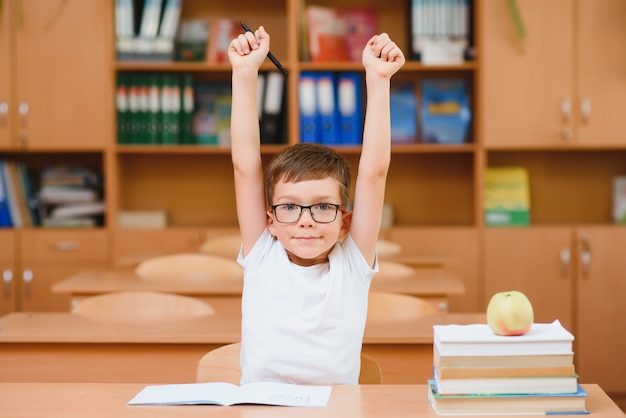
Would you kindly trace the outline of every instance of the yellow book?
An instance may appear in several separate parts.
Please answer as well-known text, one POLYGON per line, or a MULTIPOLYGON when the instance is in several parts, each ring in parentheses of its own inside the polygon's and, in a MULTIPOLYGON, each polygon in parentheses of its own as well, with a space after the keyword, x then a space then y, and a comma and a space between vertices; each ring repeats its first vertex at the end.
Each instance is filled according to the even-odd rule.
POLYGON ((528 174, 525 168, 521 167, 491 167, 486 170, 484 182, 484 201, 483 203, 485 224, 493 226, 526 225, 530 224, 530 198, 528 174))

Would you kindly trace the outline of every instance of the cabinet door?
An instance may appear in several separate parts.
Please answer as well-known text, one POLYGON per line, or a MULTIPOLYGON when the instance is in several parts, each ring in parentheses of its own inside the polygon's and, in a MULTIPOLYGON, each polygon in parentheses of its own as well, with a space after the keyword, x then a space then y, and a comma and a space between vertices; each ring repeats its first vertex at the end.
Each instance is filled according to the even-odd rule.
POLYGON ((626 227, 608 226, 579 228, 577 242, 581 261, 578 266, 577 283, 577 328, 575 344, 575 358, 577 362, 577 370, 583 383, 598 383, 606 392, 617 393, 626 393, 626 362, 625 358, 626 348, 626 261, 624 257, 626 246, 626 227))
POLYGON ((528 228, 487 228, 484 232, 484 245, 485 309, 492 295, 500 291, 517 290, 524 292, 534 306, 535 322, 551 322, 557 319, 567 328, 573 331, 572 310, 572 263, 571 259, 572 231, 569 227, 530 227, 528 228))
POLYGON ((567 116, 567 105, 571 107, 573 78, 573 0, 555 0, 539 2, 532 0, 517 0, 526 31, 524 47, 521 51, 515 35, 515 29, 504 1, 481 0, 480 7, 483 16, 479 33, 479 54, 481 62, 480 83, 483 104, 479 117, 482 121, 484 144, 497 147, 535 145, 552 146, 562 144, 571 137, 572 116, 567 116))
POLYGON ((12 126, 10 118, 10 112, 14 110, 11 108, 10 85, 10 65, 11 61, 10 40, 10 26, 13 13, 11 9, 12 5, 10 1, 6 1, 0 4, 0 148, 8 147, 11 142, 11 130, 12 126))
POLYGON ((579 83, 579 93, 578 102, 580 123, 578 136, 581 143, 595 145, 626 144, 626 126, 623 109, 626 108, 626 49, 623 44, 626 37, 626 3, 622 0, 583 0, 578 2, 579 12, 578 43, 580 47, 578 55, 579 83))
POLYGON ((10 313, 16 309, 16 263, 15 240, 14 231, 10 230, 0 230, 0 287, 0 316, 10 313))
POLYGON ((102 148, 112 138, 114 125, 113 104, 114 81, 111 70, 112 62, 112 38, 111 33, 113 4, 109 1, 55 1, 21 0, 23 22, 15 27, 16 50, 15 73, 17 105, 20 109, 17 125, 20 147, 31 149, 57 149, 61 148, 94 149, 102 148))

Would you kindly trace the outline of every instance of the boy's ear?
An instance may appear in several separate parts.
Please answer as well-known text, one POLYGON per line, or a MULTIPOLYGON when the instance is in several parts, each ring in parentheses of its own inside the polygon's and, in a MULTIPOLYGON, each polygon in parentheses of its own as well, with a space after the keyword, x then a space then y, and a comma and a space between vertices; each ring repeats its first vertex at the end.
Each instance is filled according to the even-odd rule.
POLYGON ((352 218, 352 212, 345 211, 342 215, 342 224, 340 234, 340 240, 344 240, 347 235, 350 229, 352 218))
POLYGON ((266 212, 267 216, 267 226, 268 230, 272 236, 276 236, 275 229, 275 221, 274 219, 272 210, 271 209, 266 212))

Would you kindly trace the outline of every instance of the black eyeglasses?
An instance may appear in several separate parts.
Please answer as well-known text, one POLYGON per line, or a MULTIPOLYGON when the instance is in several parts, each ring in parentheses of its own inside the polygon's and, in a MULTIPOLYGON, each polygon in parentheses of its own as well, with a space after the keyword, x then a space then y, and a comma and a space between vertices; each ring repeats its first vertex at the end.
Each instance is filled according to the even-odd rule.
POLYGON ((308 209, 313 220, 318 223, 330 223, 335 221, 339 210, 345 210, 344 206, 337 204, 321 203, 306 206, 289 203, 287 204, 279 204, 271 206, 273 212, 277 221, 281 223, 296 223, 300 218, 304 209, 308 209))

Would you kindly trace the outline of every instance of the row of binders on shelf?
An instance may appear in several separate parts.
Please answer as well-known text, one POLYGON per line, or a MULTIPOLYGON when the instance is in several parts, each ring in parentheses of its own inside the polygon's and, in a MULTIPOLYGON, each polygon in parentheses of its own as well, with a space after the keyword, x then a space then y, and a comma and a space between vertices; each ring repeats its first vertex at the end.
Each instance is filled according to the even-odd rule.
POLYGON ((103 224, 105 207, 102 197, 102 178, 87 167, 60 164, 45 166, 36 180, 22 161, 0 159, 0 227, 26 228, 35 226, 54 227, 95 227, 103 224))
POLYGON ((434 326, 433 363, 433 378, 428 383, 428 399, 433 409, 438 415, 535 414, 588 414, 586 406, 587 394, 579 384, 574 364, 573 341, 575 337, 556 320, 552 323, 535 323, 525 335, 503 336, 494 334, 487 324, 434 326))
MULTIPOLYGON (((230 81, 216 81, 194 80, 191 74, 145 72, 119 72, 116 90, 117 122, 118 143, 132 145, 203 145, 230 146, 230 132, 232 91, 230 81)), ((260 121, 261 142, 267 144, 285 143, 284 115, 285 103, 285 76, 277 71, 259 73, 259 80, 257 102, 260 121)))
MULTIPOLYGON (((425 79, 418 85, 412 81, 392 80, 390 99, 391 121, 391 141, 396 144, 409 143, 460 144, 466 142, 471 118, 467 84, 464 79, 425 79)), ((313 72, 305 71, 300 74, 298 94, 299 100, 300 138, 302 142, 313 142, 328 145, 359 145, 362 141, 365 106, 364 83, 362 73, 352 72, 313 72)))

